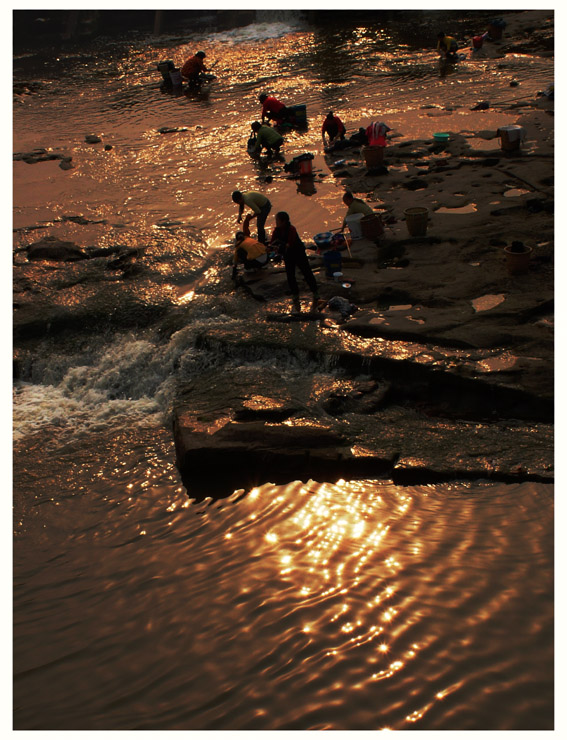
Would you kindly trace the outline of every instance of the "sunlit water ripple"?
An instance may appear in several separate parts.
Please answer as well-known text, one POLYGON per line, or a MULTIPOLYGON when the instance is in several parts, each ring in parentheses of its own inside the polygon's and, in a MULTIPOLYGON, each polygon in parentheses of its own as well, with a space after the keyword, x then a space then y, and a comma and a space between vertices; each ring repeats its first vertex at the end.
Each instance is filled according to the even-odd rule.
POLYGON ((161 449, 139 430, 127 455, 120 454, 121 439, 106 442, 107 464, 79 449, 72 470, 64 458, 51 467, 61 491, 55 498, 36 494, 35 511, 25 526, 38 527, 35 554, 17 557, 16 602, 16 717, 28 728, 151 729, 385 729, 509 729, 547 726, 551 617, 552 495, 548 487, 529 484, 504 487, 482 482, 401 489, 385 482, 294 483, 277 487, 269 485, 216 502, 189 504, 171 469, 163 468, 161 449), (65 551, 53 556, 49 533, 39 527, 38 519, 66 533, 65 551), (37 652, 38 628, 48 619, 50 642, 37 652))
MULTIPOLYGON (((553 724, 552 678, 553 492, 551 486, 478 482, 403 488, 379 481, 297 482, 239 492, 222 501, 191 502, 179 479, 169 424, 176 385, 227 359, 194 348, 198 328, 244 320, 250 308, 240 295, 215 296, 223 261, 219 247, 237 226, 229 192, 238 184, 257 187, 259 170, 243 155, 249 123, 257 117, 260 86, 309 105, 310 133, 286 137, 286 157, 320 146, 318 121, 330 106, 345 111, 348 122, 387 113, 405 136, 429 136, 433 126, 421 106, 476 103, 479 89, 501 95, 508 71, 468 58, 455 75, 440 79, 433 53, 381 29, 309 30, 305 25, 279 21, 205 35, 96 41, 93 48, 65 50, 32 69, 45 85, 40 96, 28 96, 15 106, 15 150, 23 151, 41 146, 72 149, 76 168, 65 175, 51 163, 15 164, 15 227, 50 222, 49 232, 83 245, 120 243, 145 249, 146 284, 131 283, 149 303, 166 298, 187 282, 188 324, 163 341, 151 333, 123 333, 83 342, 71 351, 50 340, 14 394, 14 721, 16 729, 549 729, 553 724), (222 73, 210 96, 176 97, 160 93, 155 64, 164 57, 184 58, 197 42, 204 45, 222 73), (78 212, 110 224, 82 226, 56 219, 78 212), (109 153, 84 142, 87 133, 99 133, 114 146, 109 153), (162 125, 188 129, 182 135, 157 133, 162 125), (162 223, 177 219, 181 225, 170 230, 162 223)), ((320 232, 343 216, 339 193, 331 177, 308 199, 286 181, 261 186, 276 205, 287 204, 304 232, 318 218, 320 232)), ((517 55, 508 60, 526 95, 546 86, 551 62, 517 55)), ((38 292, 46 289, 47 271, 18 254, 14 262, 38 292)), ((342 382, 336 371, 290 361, 284 372, 321 374, 342 382)), ((44 234, 17 232, 16 246, 28 244, 44 234)), ((29 58, 16 59, 15 72, 24 76, 29 58)), ((263 357, 256 362, 272 366, 283 358, 263 357)))

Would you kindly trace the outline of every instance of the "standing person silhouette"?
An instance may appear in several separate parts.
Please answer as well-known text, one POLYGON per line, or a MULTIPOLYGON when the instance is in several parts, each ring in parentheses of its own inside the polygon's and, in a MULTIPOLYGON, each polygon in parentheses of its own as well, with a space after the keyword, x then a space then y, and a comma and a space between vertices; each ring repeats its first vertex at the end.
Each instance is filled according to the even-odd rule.
POLYGON ((313 295, 311 307, 311 311, 316 310, 319 298, 318 287, 307 257, 304 244, 300 238, 296 229, 291 223, 288 212, 280 211, 275 216, 276 227, 272 234, 270 245, 276 248, 278 252, 283 258, 286 270, 287 281, 292 295, 292 313, 301 313, 301 305, 299 295, 299 288, 296 277, 296 267, 301 271, 313 295))

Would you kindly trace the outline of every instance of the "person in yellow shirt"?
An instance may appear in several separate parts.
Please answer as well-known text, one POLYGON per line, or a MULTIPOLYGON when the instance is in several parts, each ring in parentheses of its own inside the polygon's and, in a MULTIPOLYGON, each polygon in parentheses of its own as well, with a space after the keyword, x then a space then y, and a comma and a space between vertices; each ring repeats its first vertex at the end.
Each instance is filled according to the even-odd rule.
POLYGON ((253 270, 258 269, 267 264, 268 260, 268 254, 265 245, 247 236, 241 230, 235 234, 235 246, 233 260, 232 278, 235 279, 237 274, 237 268, 238 264, 243 264, 245 270, 253 270))
POLYGON ((452 61, 456 60, 458 47, 457 41, 452 37, 447 35, 441 31, 438 35, 437 52, 448 61, 452 61))
POLYGON ((239 205, 238 223, 242 222, 242 214, 246 205, 252 210, 252 214, 246 217, 247 222, 256 217, 257 221, 258 241, 266 244, 265 223, 268 215, 271 209, 271 202, 267 197, 260 193, 253 191, 246 192, 234 191, 232 194, 232 200, 239 205))

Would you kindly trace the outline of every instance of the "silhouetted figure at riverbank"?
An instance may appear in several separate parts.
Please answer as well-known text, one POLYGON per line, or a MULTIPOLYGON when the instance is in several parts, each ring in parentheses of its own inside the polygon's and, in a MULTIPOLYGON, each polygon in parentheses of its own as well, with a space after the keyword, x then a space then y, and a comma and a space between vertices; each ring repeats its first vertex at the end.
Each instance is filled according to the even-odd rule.
POLYGON ((250 220, 256 218, 257 220, 258 241, 266 244, 265 223, 268 215, 271 209, 271 203, 267 197, 260 193, 253 191, 243 193, 235 190, 232 194, 232 200, 239 205, 239 213, 237 221, 240 224, 245 206, 248 206, 254 212, 246 217, 246 225, 248 225, 250 220))
POLYGON ((242 231, 238 231, 235 236, 235 246, 233 260, 232 279, 236 279, 238 265, 242 264, 245 270, 250 272, 261 268, 267 264, 268 260, 268 254, 265 245, 247 235, 242 231))
POLYGON ((345 139, 346 128, 340 118, 331 111, 327 115, 322 125, 321 132, 324 146, 332 146, 336 141, 345 139), (326 138, 327 135, 329 140, 327 145, 326 138))
POLYGON ((267 120, 273 120, 277 125, 285 122, 292 122, 294 118, 294 112, 273 96, 269 96, 265 93, 261 93, 258 100, 262 103, 261 122, 263 123, 267 120))
POLYGON ((199 75, 206 72, 207 70, 204 63, 204 59, 206 55, 204 51, 199 51, 194 55, 187 59, 181 68, 181 77, 190 84, 196 84, 199 79, 199 75))
POLYGON ((253 155, 255 154, 259 155, 264 148, 268 156, 272 156, 274 153, 279 154, 280 149, 284 142, 282 135, 271 126, 255 121, 251 126, 254 136, 253 142, 249 148, 249 153, 253 155))
POLYGON ((304 244, 295 228, 291 223, 288 212, 280 211, 275 216, 276 227, 273 231, 269 246, 275 247, 284 261, 288 283, 292 296, 292 313, 301 313, 301 306, 299 296, 299 288, 296 277, 296 267, 301 271, 313 295, 311 310, 315 310, 319 298, 318 287, 307 257, 304 244))

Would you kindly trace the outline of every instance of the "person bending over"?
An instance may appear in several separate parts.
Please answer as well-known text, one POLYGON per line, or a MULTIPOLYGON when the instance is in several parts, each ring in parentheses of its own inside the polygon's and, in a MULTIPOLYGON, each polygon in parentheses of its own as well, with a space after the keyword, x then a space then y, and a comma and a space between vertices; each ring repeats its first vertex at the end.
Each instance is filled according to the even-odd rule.
POLYGON ((437 52, 438 50, 440 56, 450 61, 454 60, 457 56, 458 45, 456 39, 447 35, 441 31, 438 35, 437 52))
POLYGON ((256 121, 250 125, 255 135, 255 144, 250 150, 250 154, 260 154, 262 149, 266 148, 268 156, 272 156, 273 152, 279 154, 280 148, 284 142, 283 137, 275 129, 268 125, 256 121))
POLYGON ((200 73, 208 71, 207 70, 203 61, 206 56, 205 52, 199 51, 193 56, 188 58, 183 65, 181 69, 181 74, 184 79, 191 83, 194 83, 198 81, 200 73))
POLYGON ((345 230, 347 223, 346 218, 350 215, 361 213, 366 216, 368 215, 375 216, 374 212, 367 203, 360 199, 354 197, 348 190, 343 196, 343 202, 348 208, 342 225, 341 232, 345 230))
POLYGON ((235 246, 233 260, 232 279, 236 278, 238 264, 243 264, 245 270, 252 270, 259 269, 268 263, 268 255, 265 245, 255 240, 248 236, 246 236, 244 232, 240 231, 235 234, 235 246))
POLYGON ((247 226, 251 219, 257 218, 257 223, 258 241, 266 244, 265 223, 268 215, 271 209, 271 203, 268 198, 260 193, 252 191, 244 193, 235 190, 232 194, 232 200, 239 205, 239 213, 237 222, 241 224, 243 211, 245 206, 251 208, 253 213, 246 217, 247 226))
POLYGON ((293 119, 294 116, 293 111, 286 107, 283 103, 273 96, 263 93, 259 96, 259 100, 262 104, 261 121, 263 123, 267 120, 274 120, 278 124, 293 119))
POLYGON ((321 131, 324 146, 332 146, 337 140, 344 140, 346 130, 344 125, 338 116, 334 115, 332 111, 327 114, 327 115, 323 123, 321 131), (325 135, 327 135, 329 139, 328 144, 326 142, 325 135))

